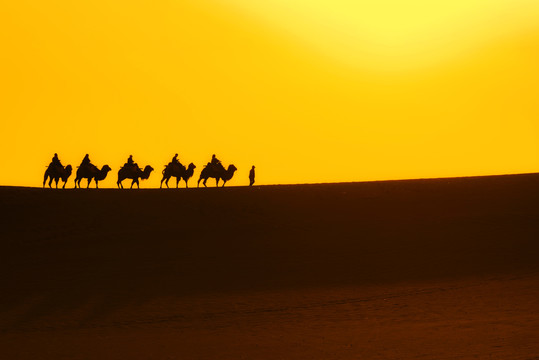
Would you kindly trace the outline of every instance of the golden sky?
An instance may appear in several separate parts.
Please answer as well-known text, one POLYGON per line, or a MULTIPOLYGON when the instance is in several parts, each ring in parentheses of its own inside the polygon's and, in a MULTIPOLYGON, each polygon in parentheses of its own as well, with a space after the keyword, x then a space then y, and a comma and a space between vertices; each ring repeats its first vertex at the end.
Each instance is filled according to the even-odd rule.
POLYGON ((198 167, 190 186, 194 186, 203 164, 215 153, 226 165, 234 163, 239 170, 229 185, 246 185, 250 166, 257 165, 257 184, 330 182, 536 172, 539 167, 539 3, 535 0, 455 0, 443 2, 420 0, 261 0, 174 0, 144 1, 140 0, 44 1, 17 0, 0 2, 0 117, 2 126, 0 146, 0 185, 41 186, 43 171, 56 151, 64 164, 78 165, 86 152, 97 166, 108 164, 114 169, 101 186, 115 187, 117 170, 131 153, 140 165, 152 165, 156 170, 142 187, 158 187, 163 167, 177 151, 183 164, 194 162, 198 167))

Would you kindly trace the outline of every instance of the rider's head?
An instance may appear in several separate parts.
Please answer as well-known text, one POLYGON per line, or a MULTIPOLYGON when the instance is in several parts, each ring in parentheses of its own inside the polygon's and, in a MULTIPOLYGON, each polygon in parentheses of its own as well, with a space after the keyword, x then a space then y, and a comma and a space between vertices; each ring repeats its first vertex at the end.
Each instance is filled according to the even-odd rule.
POLYGON ((57 157, 58 156, 56 152, 54 155, 54 157, 57 157))

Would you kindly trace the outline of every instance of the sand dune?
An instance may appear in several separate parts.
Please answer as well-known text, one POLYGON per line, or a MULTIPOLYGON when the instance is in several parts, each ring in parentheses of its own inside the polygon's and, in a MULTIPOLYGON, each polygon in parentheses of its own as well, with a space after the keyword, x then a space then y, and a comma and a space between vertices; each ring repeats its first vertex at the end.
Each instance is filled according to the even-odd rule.
POLYGON ((59 190, 0 187, 0 287, 0 357, 12 359, 121 359, 238 359, 317 358, 321 359, 394 358, 452 358, 534 359, 539 357, 539 203, 539 174, 507 176, 361 183, 166 190, 59 190))

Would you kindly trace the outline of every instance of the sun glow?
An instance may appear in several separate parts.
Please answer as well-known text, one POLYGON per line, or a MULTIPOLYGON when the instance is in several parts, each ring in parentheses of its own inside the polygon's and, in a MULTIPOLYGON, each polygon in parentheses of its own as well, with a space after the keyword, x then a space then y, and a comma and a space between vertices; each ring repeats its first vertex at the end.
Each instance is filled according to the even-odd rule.
POLYGON ((329 57, 350 66, 366 66, 372 69, 406 69, 420 67, 460 56, 464 53, 472 51, 478 46, 500 38, 524 31, 536 26, 539 13, 539 3, 533 0, 467 0, 445 1, 415 0, 408 1, 398 0, 370 0, 362 1, 340 0, 299 0, 295 1, 279 0, 271 0, 259 2, 246 0, 225 0, 221 4, 234 4, 239 13, 256 18, 287 36, 291 36, 329 57))

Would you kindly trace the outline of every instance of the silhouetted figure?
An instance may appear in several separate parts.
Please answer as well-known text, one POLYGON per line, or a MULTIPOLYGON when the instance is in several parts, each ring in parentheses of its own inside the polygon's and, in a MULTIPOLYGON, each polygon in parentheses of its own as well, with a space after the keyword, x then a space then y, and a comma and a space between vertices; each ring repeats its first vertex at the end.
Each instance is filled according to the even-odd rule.
POLYGON ((118 188, 123 188, 122 181, 127 178, 129 178, 133 180, 131 185, 131 189, 136 183, 139 188, 139 179, 148 179, 151 173, 154 169, 148 165, 143 169, 145 170, 140 169, 136 163, 132 163, 132 165, 122 167, 118 172, 118 179, 117 184, 118 188))
POLYGON ((208 163, 202 170, 199 179, 197 183, 197 188, 199 185, 201 180, 204 179, 203 184, 206 188, 206 183, 207 179, 211 177, 216 179, 216 185, 217 187, 220 179, 224 181, 222 186, 224 187, 227 181, 233 177, 234 173, 237 169, 234 165, 230 164, 226 170, 220 162, 216 165, 211 164, 213 163, 208 163))
POLYGON ((176 177, 176 188, 178 188, 179 182, 182 178, 186 184, 186 189, 188 186, 188 179, 192 177, 194 173, 194 169, 197 167, 192 163, 190 163, 187 169, 179 162, 176 166, 172 162, 166 165, 164 170, 162 171, 163 177, 161 181, 160 187, 161 189, 163 181, 165 181, 165 185, 169 188, 168 183, 170 177, 176 177))
POLYGON ((178 155, 177 152, 172 159, 171 162, 173 164, 179 164, 179 160, 177 159, 178 155))
POLYGON ((56 188, 58 188, 58 183, 61 178, 64 183, 63 188, 65 188, 66 183, 68 179, 72 173, 72 166, 68 165, 64 168, 58 158, 57 154, 55 154, 51 162, 47 168, 44 175, 43 186, 44 187, 47 180, 50 179, 48 184, 51 189, 51 186, 53 179, 56 184, 56 188))
POLYGON ((250 182, 249 186, 252 186, 254 184, 255 180, 255 166, 252 166, 252 167, 249 173, 249 178, 250 182))
POLYGON ((127 163, 127 165, 132 166, 134 165, 133 157, 131 154, 128 158, 127 163))
POLYGON ((55 153, 51 161, 51 165, 52 165, 56 167, 63 167, 63 164, 62 166, 61 162, 58 157, 57 153, 55 153))
POLYGON ((89 188, 92 179, 94 180, 97 188, 98 188, 98 181, 104 180, 111 169, 108 165, 104 165, 100 171, 95 165, 94 165, 89 162, 84 166, 80 166, 77 170, 75 181, 75 188, 80 188, 80 183, 83 178, 87 178, 88 180, 87 188, 89 188))
POLYGON ((90 164, 91 162, 89 158, 89 156, 90 155, 86 154, 81 163, 80 167, 84 167, 90 164))
POLYGON ((214 155, 213 153, 212 158, 210 163, 213 165, 217 165, 221 164, 221 161, 217 159, 215 153, 214 155))

